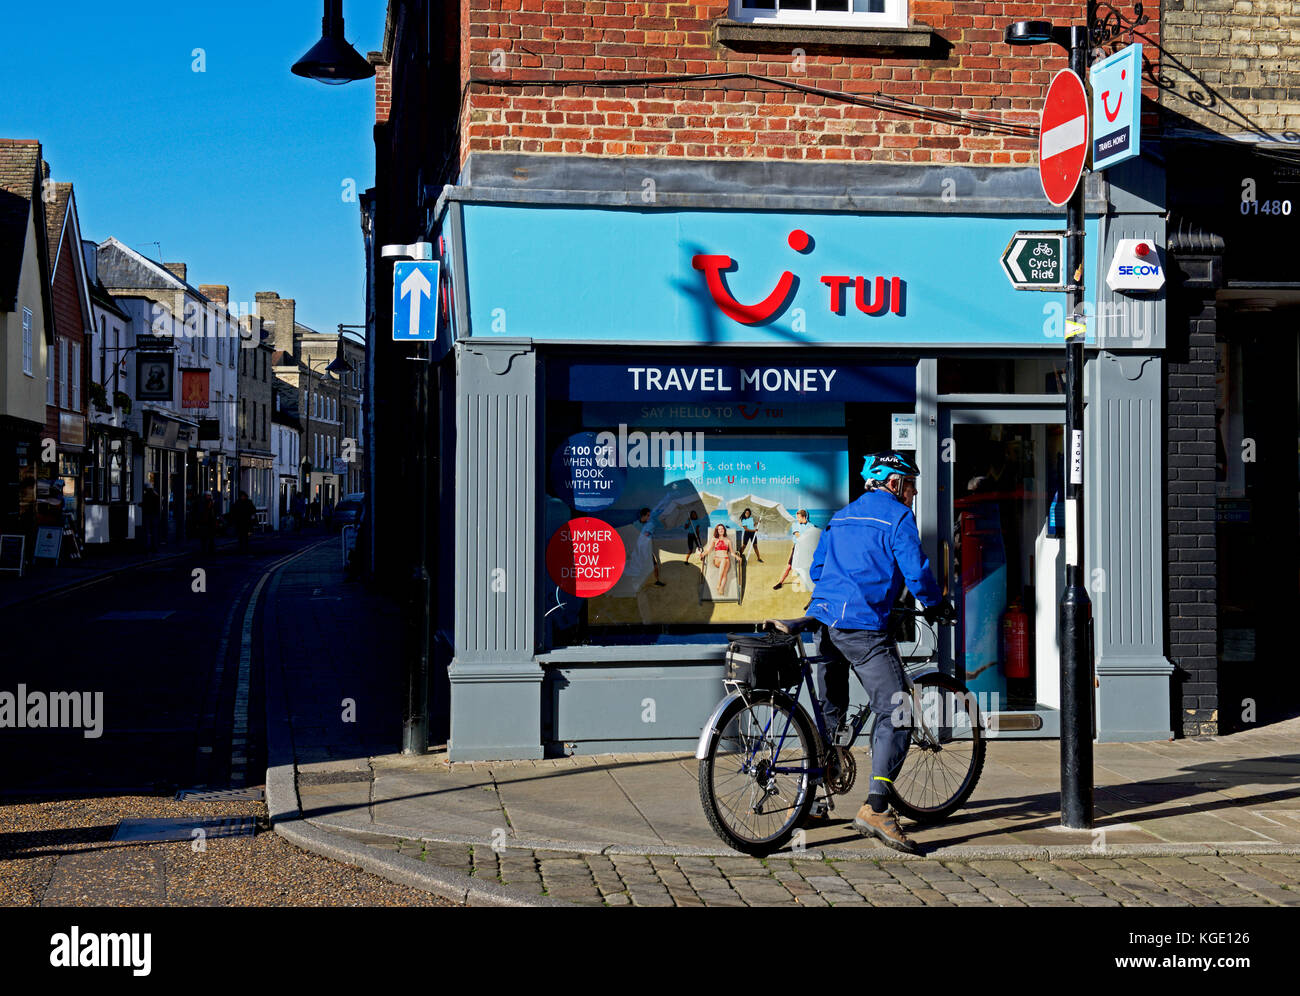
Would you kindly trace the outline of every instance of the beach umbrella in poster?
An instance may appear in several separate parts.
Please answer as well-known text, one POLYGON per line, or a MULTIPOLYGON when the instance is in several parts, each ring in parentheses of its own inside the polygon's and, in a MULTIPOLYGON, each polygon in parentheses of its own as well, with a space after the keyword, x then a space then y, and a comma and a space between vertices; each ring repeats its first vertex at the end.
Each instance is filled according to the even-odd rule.
POLYGON ((791 525, 794 521, 794 517, 781 503, 758 497, 752 494, 748 494, 743 497, 729 502, 727 506, 730 517, 738 525, 745 509, 749 508, 756 523, 757 532, 761 535, 782 535, 788 532, 791 525))
POLYGON ((702 525, 707 525, 710 514, 722 504, 722 497, 706 492, 694 492, 679 496, 666 503, 658 513, 658 519, 666 528, 674 529, 684 525, 689 520, 691 511, 695 511, 702 525))

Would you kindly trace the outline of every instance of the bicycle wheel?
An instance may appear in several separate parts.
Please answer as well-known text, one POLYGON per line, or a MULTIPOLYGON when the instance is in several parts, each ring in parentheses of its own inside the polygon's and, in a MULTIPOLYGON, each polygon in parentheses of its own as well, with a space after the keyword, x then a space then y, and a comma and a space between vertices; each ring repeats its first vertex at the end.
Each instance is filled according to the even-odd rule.
POLYGON ((961 682, 945 674, 926 674, 915 681, 921 702, 921 717, 914 717, 908 751, 901 765, 892 776, 892 803, 899 813, 915 821, 924 823, 944 818, 964 804, 976 786, 984 763, 986 743, 974 697, 961 682))
POLYGON ((801 825, 814 802, 815 784, 809 770, 818 764, 818 738, 804 709, 783 693, 756 689, 731 703, 721 716, 705 757, 699 761, 699 792, 705 815, 718 836, 735 850, 762 857, 781 848, 801 825))

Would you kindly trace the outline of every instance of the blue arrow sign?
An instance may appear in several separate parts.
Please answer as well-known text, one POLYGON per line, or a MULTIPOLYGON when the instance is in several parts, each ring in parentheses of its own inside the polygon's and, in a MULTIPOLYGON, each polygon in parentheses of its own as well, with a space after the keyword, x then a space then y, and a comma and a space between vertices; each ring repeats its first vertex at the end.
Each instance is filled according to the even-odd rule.
POLYGON ((1115 54, 1093 65, 1088 78, 1092 91, 1093 126, 1092 147, 1092 170, 1101 170, 1140 155, 1140 114, 1142 73, 1142 44, 1130 44, 1115 54))
POLYGON ((393 306, 393 340, 398 341, 433 341, 437 339, 439 280, 439 263, 435 261, 400 261, 394 267, 393 306))

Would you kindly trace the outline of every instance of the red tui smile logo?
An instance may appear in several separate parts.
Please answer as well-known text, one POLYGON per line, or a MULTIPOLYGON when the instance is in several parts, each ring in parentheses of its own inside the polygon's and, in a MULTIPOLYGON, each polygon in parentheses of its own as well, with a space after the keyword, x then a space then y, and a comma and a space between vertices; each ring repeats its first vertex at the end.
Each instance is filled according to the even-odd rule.
MULTIPOLYGON (((756 325, 768 321, 785 309, 793 295, 798 279, 789 269, 782 272, 774 288, 766 297, 754 304, 741 304, 727 288, 723 274, 736 266, 733 257, 722 254, 698 254, 692 257, 692 267, 705 273, 706 283, 713 301, 724 314, 741 324, 756 325)), ((830 310, 837 314, 844 314, 844 285, 852 284, 855 289, 855 304, 866 315, 903 314, 903 281, 898 277, 875 277, 873 294, 865 277, 836 276, 826 275, 819 280, 830 288, 830 310)), ((805 230, 796 229, 790 232, 787 240, 790 247, 800 253, 811 252, 812 239, 805 230)))
MULTIPOLYGON (((1108 101, 1111 91, 1107 90, 1102 92, 1103 109, 1106 117, 1109 122, 1115 122, 1122 105, 1123 96, 1122 92, 1118 95, 1115 110, 1111 112, 1108 101)), ((1120 76, 1121 80, 1126 79, 1126 70, 1121 70, 1120 76)))

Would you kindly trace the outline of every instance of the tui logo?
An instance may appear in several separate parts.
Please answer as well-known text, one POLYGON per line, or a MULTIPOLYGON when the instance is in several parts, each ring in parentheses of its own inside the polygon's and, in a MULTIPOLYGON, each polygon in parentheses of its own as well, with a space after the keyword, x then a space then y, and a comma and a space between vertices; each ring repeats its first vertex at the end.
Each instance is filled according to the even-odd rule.
MULTIPOLYGON (((774 288, 766 297, 754 304, 744 304, 738 301, 727 287, 723 274, 737 268, 732 256, 721 254, 698 254, 692 257, 692 267, 704 273, 707 287, 714 302, 725 315, 743 325, 759 325, 774 319, 788 307, 798 285, 798 277, 788 269, 782 272, 774 288)), ((904 282, 897 276, 876 276, 872 284, 862 276, 823 275, 819 280, 830 288, 830 311, 841 316, 845 311, 846 286, 853 285, 855 306, 863 313, 872 316, 903 313, 904 282)), ((811 253, 814 241, 806 231, 795 228, 786 239, 791 249, 802 254, 811 253)))

